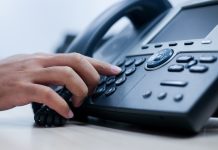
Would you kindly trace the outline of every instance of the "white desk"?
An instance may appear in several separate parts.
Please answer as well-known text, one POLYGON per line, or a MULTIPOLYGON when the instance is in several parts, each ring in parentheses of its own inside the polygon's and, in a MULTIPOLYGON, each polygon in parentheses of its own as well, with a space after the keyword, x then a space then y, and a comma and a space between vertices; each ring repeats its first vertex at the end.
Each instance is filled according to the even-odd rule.
POLYGON ((123 149, 128 150, 139 150, 141 149, 156 150, 218 150, 218 129, 206 129, 198 135, 191 137, 178 136, 160 132, 156 131, 152 131, 133 128, 131 126, 121 125, 114 127, 113 125, 110 127, 94 125, 95 124, 85 124, 71 123, 64 127, 54 128, 40 128, 34 127, 33 115, 29 106, 24 106, 26 107, 16 108, 8 111, 0 112, 0 149, 3 150, 46 150, 52 149, 53 150, 67 149, 82 150, 119 150, 123 149))

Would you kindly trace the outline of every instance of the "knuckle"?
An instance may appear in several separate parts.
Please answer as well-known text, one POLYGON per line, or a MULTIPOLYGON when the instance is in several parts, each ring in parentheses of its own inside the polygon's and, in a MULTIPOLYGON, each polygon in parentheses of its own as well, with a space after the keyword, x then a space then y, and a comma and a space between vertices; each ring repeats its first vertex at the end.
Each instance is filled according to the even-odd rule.
POLYGON ((81 54, 77 53, 73 53, 74 62, 75 60, 77 64, 78 63, 81 63, 82 62, 84 58, 81 54))
POLYGON ((44 101, 46 102, 50 102, 51 99, 52 101, 53 95, 53 90, 49 88, 45 89, 43 94, 44 96, 44 101))
POLYGON ((93 79, 93 84, 96 85, 98 84, 100 79, 100 76, 97 72, 93 79))
POLYGON ((64 66, 63 68, 64 76, 67 78, 71 78, 72 77, 74 72, 72 68, 67 66, 64 66))
POLYGON ((77 94, 78 97, 86 97, 88 94, 88 87, 84 85, 84 87, 83 85, 77 94))

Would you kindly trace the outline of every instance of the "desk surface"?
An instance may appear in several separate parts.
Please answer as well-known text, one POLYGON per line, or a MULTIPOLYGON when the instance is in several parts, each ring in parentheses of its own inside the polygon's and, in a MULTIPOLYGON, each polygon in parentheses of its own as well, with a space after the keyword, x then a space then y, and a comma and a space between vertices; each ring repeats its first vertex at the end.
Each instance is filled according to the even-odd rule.
POLYGON ((89 124, 73 123, 69 123, 66 127, 52 128, 40 128, 34 127, 33 115, 31 111, 30 106, 23 106, 25 107, 16 108, 8 111, 4 111, 0 112, 0 146, 2 150, 15 149, 30 150, 49 150, 47 149, 58 150, 62 149, 66 150, 68 149, 91 150, 122 150, 120 149, 131 150, 135 149, 137 150, 142 149, 163 150, 167 149, 180 150, 204 150, 208 149, 213 150, 218 149, 218 127, 215 128, 210 125, 206 128, 199 134, 195 136, 189 137, 184 137, 159 133, 155 131, 132 129, 130 125, 130 127, 119 125, 119 127, 110 127, 102 125, 89 124))

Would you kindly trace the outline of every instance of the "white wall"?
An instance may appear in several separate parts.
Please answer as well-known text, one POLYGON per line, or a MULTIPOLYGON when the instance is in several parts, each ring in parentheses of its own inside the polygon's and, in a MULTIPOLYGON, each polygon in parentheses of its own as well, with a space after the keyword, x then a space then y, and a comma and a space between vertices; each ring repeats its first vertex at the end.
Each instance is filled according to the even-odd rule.
MULTIPOLYGON (((3 58, 12 55, 12 54, 44 51, 45 52, 49 52, 53 51, 56 47, 62 40, 64 36, 67 32, 79 32, 85 29, 91 21, 99 14, 108 7, 119 0, 52 0, 0 0, 0 58, 3 58)), ((174 0, 174 5, 182 2, 185 0, 174 0)))

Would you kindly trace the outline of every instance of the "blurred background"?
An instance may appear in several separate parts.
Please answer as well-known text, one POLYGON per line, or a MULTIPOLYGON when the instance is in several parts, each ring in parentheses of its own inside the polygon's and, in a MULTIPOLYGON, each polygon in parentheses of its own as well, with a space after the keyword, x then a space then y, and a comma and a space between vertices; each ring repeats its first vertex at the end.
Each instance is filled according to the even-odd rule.
MULTIPOLYGON (((45 52, 53 52, 63 41, 66 34, 78 34, 86 28, 93 19, 106 9, 119 0, 54 0, 0 0, 0 59, 1 59, 14 54, 24 53, 45 52)), ((169 0, 175 6, 188 0, 169 0)))

